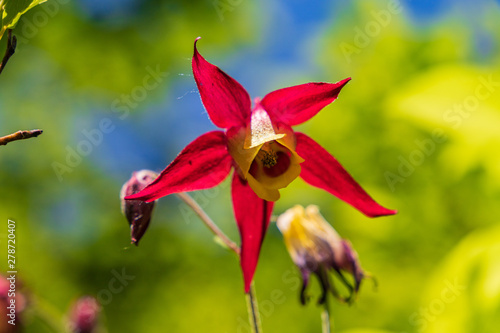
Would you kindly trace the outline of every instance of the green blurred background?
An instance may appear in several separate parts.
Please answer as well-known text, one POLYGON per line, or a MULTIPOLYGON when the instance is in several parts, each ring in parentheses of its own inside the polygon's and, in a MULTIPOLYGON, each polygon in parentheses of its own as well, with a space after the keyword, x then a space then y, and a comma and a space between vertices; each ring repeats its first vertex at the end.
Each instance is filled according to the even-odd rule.
MULTIPOLYGON (((23 129, 43 128, 43 136, 0 147, 0 241, 5 252, 8 217, 17 221, 17 269, 31 304, 24 314, 25 332, 52 332, 46 320, 64 326, 64 315, 79 296, 94 295, 102 302, 102 324, 110 332, 249 332, 241 273, 235 256, 214 243, 210 233, 175 196, 160 199, 151 226, 137 248, 130 245, 128 223, 120 213, 119 190, 133 171, 145 168, 161 171, 187 143, 213 128, 199 99, 190 66, 194 38, 202 36, 198 49, 206 58, 240 81, 254 98, 283 87, 313 81, 336 82, 349 76, 353 78, 335 102, 298 129, 310 135, 331 152, 377 201, 400 212, 395 216, 371 220, 337 199, 298 180, 284 190, 275 207, 275 215, 296 204, 315 204, 343 237, 350 239, 360 256, 362 267, 376 275, 379 285, 376 291, 368 280, 354 305, 331 304, 336 333, 429 332, 481 333, 497 332, 500 325, 500 92, 500 10, 498 1, 315 1, 256 1, 242 0, 190 1, 84 1, 50 0, 25 14, 14 31, 19 40, 17 51, 0 77, 0 135, 23 129), (154 89, 144 89, 144 79, 152 72, 162 72, 154 89), (117 273, 132 277, 122 285, 110 286, 117 273), (111 125, 105 133, 99 129, 103 121, 111 125), (80 157, 68 157, 69 151, 81 151, 80 157), (87 138, 94 132, 94 143, 87 138)), ((275 225, 270 225, 255 278, 265 332, 320 332, 320 310, 313 301, 303 308, 298 302, 299 278, 275 225)), ((217 188, 192 194, 215 221, 235 240, 239 239, 230 202, 230 188, 227 180, 217 188)), ((321 292, 315 280, 308 291, 315 297, 321 292)), ((6 260, 0 260, 0 269, 6 272, 6 260)), ((0 43, 3 54, 6 37, 0 43)))

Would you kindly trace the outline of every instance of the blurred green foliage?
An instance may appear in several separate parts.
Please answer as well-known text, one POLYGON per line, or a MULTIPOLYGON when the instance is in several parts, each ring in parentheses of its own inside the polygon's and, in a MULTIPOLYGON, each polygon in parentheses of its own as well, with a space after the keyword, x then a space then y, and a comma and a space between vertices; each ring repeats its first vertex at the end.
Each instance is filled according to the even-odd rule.
MULTIPOLYGON (((4 249, 8 218, 16 220, 18 272, 32 303, 23 318, 29 332, 52 332, 42 316, 55 316, 56 325, 64 325, 62 317, 75 299, 84 294, 99 296, 103 306, 102 319, 109 332, 212 332, 249 332, 240 270, 235 257, 212 241, 212 236, 175 196, 159 200, 151 225, 138 248, 130 246, 126 219, 120 214, 118 195, 122 183, 138 168, 154 168, 140 152, 147 151, 165 166, 195 136, 164 133, 146 127, 152 113, 163 119, 182 119, 176 127, 187 130, 206 120, 200 102, 196 119, 184 118, 183 102, 172 91, 184 82, 182 76, 170 75, 123 119, 112 109, 113 101, 141 85, 149 66, 172 74, 189 73, 194 37, 204 35, 202 55, 224 69, 226 59, 240 48, 256 47, 265 36, 266 4, 244 1, 221 18, 211 1, 143 1, 130 15, 106 20, 93 17, 76 3, 52 0, 27 12, 14 30, 20 45, 0 78, 0 135, 23 129, 43 128, 41 137, 0 146, 0 221, 5 221, 0 237, 4 249), (81 131, 97 128, 105 117, 116 127, 59 181, 52 162, 66 163, 67 147, 75 149, 86 138, 81 131), (124 271, 133 278, 115 293, 111 281, 124 271), (140 146, 142 137, 166 135, 153 148, 140 146), (41 11, 49 18, 43 26, 32 18, 41 11), (123 152, 119 164, 113 162, 115 151, 123 152)), ((330 151, 377 201, 400 212, 396 216, 370 220, 344 203, 298 180, 285 189, 274 211, 278 214, 295 204, 316 204, 343 237, 350 239, 359 254, 363 267, 378 277, 378 290, 366 282, 355 305, 331 304, 335 331, 348 333, 419 332, 496 333, 500 316, 500 236, 497 224, 500 213, 500 100, 499 7, 491 2, 483 13, 481 29, 491 40, 493 49, 486 53, 475 47, 474 27, 454 12, 423 28, 410 22, 406 9, 392 15, 368 35, 366 29, 377 25, 376 13, 389 8, 387 2, 355 1, 331 13, 336 18, 312 35, 305 54, 321 68, 320 74, 309 72, 293 75, 283 66, 281 75, 261 79, 264 92, 309 81, 337 81, 349 76, 353 78, 335 102, 297 130, 307 133, 330 151), (346 54, 345 44, 358 51, 346 54)), ((320 332, 320 309, 313 302, 304 308, 298 302, 300 280, 274 224, 270 225, 255 278, 265 332, 320 332)), ((238 239, 230 202, 228 179, 217 188, 194 195, 207 212, 233 239, 238 239)), ((315 280, 308 289, 313 296, 320 294, 315 280)))

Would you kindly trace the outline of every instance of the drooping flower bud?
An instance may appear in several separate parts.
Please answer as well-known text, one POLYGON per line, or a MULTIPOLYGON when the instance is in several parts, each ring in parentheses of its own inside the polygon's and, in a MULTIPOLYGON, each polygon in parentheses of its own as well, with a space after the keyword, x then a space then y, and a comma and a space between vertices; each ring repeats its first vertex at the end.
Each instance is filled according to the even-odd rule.
POLYGON ((121 205, 122 212, 128 220, 131 230, 131 240, 133 244, 138 245, 138 243, 148 228, 155 202, 148 203, 140 200, 124 200, 125 197, 139 192, 142 190, 156 178, 158 174, 149 170, 142 170, 133 172, 132 176, 123 186, 120 193, 121 205))
POLYGON ((301 303, 305 304, 307 300, 305 293, 311 272, 316 274, 324 291, 317 303, 324 303, 328 292, 332 293, 335 297, 343 301, 351 302, 358 291, 362 280, 368 276, 363 271, 360 265, 357 254, 348 240, 342 239, 332 226, 322 217, 317 206, 311 205, 304 209, 301 205, 296 205, 278 217, 277 225, 284 237, 285 244, 292 259, 300 270, 303 280, 303 285, 300 296, 301 303), (340 280, 351 293, 346 297, 341 297, 327 273, 334 271, 340 280), (344 271, 352 275, 351 281, 344 276, 344 271))
POLYGON ((70 316, 70 320, 71 332, 78 333, 95 333, 97 329, 98 325, 98 319, 100 310, 100 306, 95 298, 90 296, 84 296, 77 300, 72 309, 70 316))

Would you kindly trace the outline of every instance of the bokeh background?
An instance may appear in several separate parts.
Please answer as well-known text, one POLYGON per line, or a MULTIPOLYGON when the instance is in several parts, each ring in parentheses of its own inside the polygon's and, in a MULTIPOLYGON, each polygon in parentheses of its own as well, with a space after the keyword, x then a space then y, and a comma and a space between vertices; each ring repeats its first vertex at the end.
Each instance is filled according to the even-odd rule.
MULTIPOLYGON (((497 332, 500 325, 500 35, 499 2, 491 0, 391 1, 254 1, 246 0, 184 1, 50 0, 25 14, 14 31, 19 40, 17 51, 0 77, 0 135, 23 129, 43 128, 43 136, 0 147, 0 240, 6 252, 7 218, 17 221, 17 268, 30 304, 22 316, 26 332, 53 332, 64 324, 65 315, 78 296, 95 295, 102 304, 102 332, 249 332, 241 273, 235 256, 213 242, 212 235, 174 195, 158 201, 153 222, 138 247, 130 246, 128 223, 120 212, 119 189, 133 171, 145 168, 161 171, 185 145, 204 132, 214 129, 201 103, 190 68, 194 38, 202 36, 198 49, 206 58, 240 81, 254 98, 283 87, 313 81, 333 82, 352 77, 337 101, 299 128, 327 148, 377 201, 400 212, 395 216, 371 220, 337 199, 298 180, 283 191, 275 209, 276 215, 296 204, 315 204, 343 237, 350 239, 360 256, 363 267, 377 276, 378 288, 366 281, 354 306, 331 303, 336 332, 430 332, 479 333, 497 332), (146 89, 143 81, 154 73, 158 79, 146 89), (130 278, 117 284, 116 275, 126 274, 130 278)), ((320 332, 320 310, 313 299, 321 293, 315 280, 308 291, 314 297, 305 308, 298 303, 299 278, 275 225, 270 225, 255 278, 265 332, 320 332)), ((216 188, 192 194, 225 232, 238 241, 238 235, 231 209, 229 181, 216 188)), ((0 260, 0 269, 6 271, 6 260, 0 260)))

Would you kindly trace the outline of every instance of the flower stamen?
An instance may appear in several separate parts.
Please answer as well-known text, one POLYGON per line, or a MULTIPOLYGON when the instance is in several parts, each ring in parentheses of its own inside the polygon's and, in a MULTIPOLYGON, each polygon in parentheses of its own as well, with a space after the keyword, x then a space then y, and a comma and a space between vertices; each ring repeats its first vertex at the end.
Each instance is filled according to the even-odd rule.
POLYGON ((276 153, 271 149, 268 151, 267 151, 263 149, 260 151, 262 152, 261 156, 261 160, 263 164, 264 167, 269 168, 270 168, 276 165, 278 157, 276 153))

